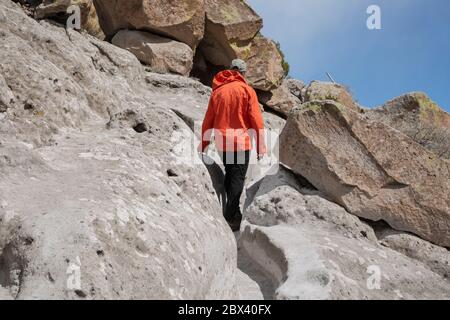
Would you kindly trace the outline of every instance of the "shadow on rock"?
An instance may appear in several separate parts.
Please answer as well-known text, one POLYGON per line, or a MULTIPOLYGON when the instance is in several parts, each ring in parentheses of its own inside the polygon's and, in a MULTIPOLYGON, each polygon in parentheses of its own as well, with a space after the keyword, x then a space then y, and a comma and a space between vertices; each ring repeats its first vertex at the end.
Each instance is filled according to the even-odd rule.
POLYGON ((212 183, 217 195, 218 199, 222 205, 223 214, 225 214, 226 200, 226 194, 225 190, 224 181, 225 176, 223 171, 219 164, 212 158, 207 155, 203 155, 202 160, 208 171, 211 178, 212 183))

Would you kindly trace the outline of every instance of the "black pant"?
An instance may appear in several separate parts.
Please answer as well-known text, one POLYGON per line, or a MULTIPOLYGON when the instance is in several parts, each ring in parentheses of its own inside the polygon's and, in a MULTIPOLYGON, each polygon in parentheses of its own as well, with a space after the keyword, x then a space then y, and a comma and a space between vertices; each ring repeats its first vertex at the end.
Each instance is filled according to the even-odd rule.
POLYGON ((224 182, 226 194, 226 207, 224 215, 227 221, 232 221, 236 218, 242 218, 240 207, 240 198, 242 194, 244 186, 246 174, 248 169, 250 158, 250 151, 244 151, 240 152, 226 152, 222 153, 222 158, 225 168, 225 180, 224 182))

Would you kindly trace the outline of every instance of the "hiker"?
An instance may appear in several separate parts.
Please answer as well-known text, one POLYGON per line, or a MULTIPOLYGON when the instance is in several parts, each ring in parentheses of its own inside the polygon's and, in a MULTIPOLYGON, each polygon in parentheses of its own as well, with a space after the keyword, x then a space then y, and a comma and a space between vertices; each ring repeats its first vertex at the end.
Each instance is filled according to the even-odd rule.
POLYGON ((214 133, 216 147, 221 155, 225 168, 225 179, 224 183, 226 194, 225 218, 233 231, 240 230, 242 215, 240 208, 240 198, 243 191, 245 179, 249 164, 253 137, 256 141, 257 160, 262 160, 266 152, 264 137, 264 124, 257 96, 255 90, 249 85, 244 77, 247 69, 246 63, 242 60, 237 59, 232 61, 230 69, 218 73, 213 80, 213 91, 202 127, 202 141, 199 147, 199 152, 204 153, 210 142, 212 133, 214 133))

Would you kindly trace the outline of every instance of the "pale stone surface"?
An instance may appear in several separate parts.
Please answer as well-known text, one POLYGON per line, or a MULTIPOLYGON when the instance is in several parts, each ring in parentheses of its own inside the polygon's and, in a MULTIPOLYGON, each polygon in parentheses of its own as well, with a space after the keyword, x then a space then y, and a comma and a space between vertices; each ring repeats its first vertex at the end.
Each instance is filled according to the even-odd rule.
POLYGON ((203 37, 204 33, 205 15, 204 0, 193 0, 189 1, 183 0, 116 0, 112 6, 110 0, 94 0, 95 5, 98 13, 101 26, 107 36, 112 37, 121 29, 131 29, 144 30, 174 39, 189 45, 191 48, 195 48, 203 37))
POLYGON ((1 74, 0 75, 0 112, 5 112, 14 102, 14 96, 10 89, 9 88, 5 80, 1 74))
POLYGON ((311 225, 312 230, 322 224, 332 224, 334 228, 338 228, 342 235, 351 237, 364 239, 367 238, 375 242, 377 239, 372 229, 366 224, 361 222, 359 218, 348 213, 340 206, 330 201, 325 199, 323 194, 318 191, 310 190, 306 187, 301 186, 302 182, 291 173, 282 167, 275 174, 266 176, 258 187, 258 191, 253 198, 247 199, 253 201, 245 209, 245 214, 246 220, 253 224, 261 226, 273 226, 281 223, 290 225, 307 224, 311 225))
POLYGON ((450 284, 437 274, 431 271, 422 264, 390 249, 365 241, 345 237, 338 232, 326 230, 310 228, 304 225, 291 226, 287 225, 278 225, 270 227, 264 227, 247 224, 243 226, 243 233, 239 241, 240 248, 253 262, 271 280, 274 291, 271 298, 292 300, 303 299, 322 300, 326 299, 335 300, 344 300, 353 299, 357 300, 382 299, 394 300, 405 299, 449 299, 450 284))
POLYGON ((208 91, 193 80, 147 73, 137 59, 129 52, 72 30, 66 30, 43 21, 39 23, 26 16, 19 7, 9 0, 0 0, 0 47, 0 72, 2 81, 7 84, 6 96, 11 92, 15 99, 1 115, 0 129, 0 225, 1 295, 19 299, 179 299, 238 298, 240 293, 236 283, 237 262, 235 240, 222 216, 217 196, 207 170, 202 164, 193 164, 190 159, 195 141, 190 128, 171 110, 182 104, 185 109, 205 107, 208 91))
POLYGON ((286 120, 277 115, 270 112, 263 112, 263 117, 265 121, 265 129, 270 130, 278 132, 279 135, 285 126, 286 120))
MULTIPOLYGON (((263 281, 259 282, 266 297, 280 299, 449 299, 450 283, 438 272, 432 272, 424 262, 409 257, 379 244, 372 229, 366 224, 337 205, 325 199, 321 193, 304 188, 291 173, 283 169, 275 175, 264 179, 254 197, 249 197, 250 203, 245 212, 246 221, 239 242, 240 260, 246 259, 270 280, 269 285, 263 281)), ((436 259, 441 259, 441 267, 446 267, 443 260, 445 248, 440 251, 434 250, 436 259)))
MULTIPOLYGON (((416 200, 434 209, 448 199, 444 186, 436 185, 437 177, 445 178, 448 167, 397 131, 352 113, 342 106, 322 114, 322 107, 333 102, 308 103, 293 113, 309 112, 299 129, 289 118, 287 131, 292 133, 286 150, 294 160, 292 168, 308 177, 322 192, 317 190, 304 178, 273 166, 258 165, 248 175, 245 203, 246 222, 236 251, 236 241, 222 217, 223 172, 219 165, 192 164, 191 158, 196 155, 199 125, 204 116, 211 89, 192 79, 176 75, 149 73, 130 52, 80 33, 30 19, 12 1, 0 0, 0 159, 0 299, 46 298, 51 299, 268 299, 449 299, 448 250, 403 232, 375 230, 332 200, 354 210, 355 204, 347 188, 362 188, 361 201, 369 210, 357 205, 358 213, 386 217, 386 210, 376 211, 380 197, 389 205, 394 201, 415 208, 403 189, 415 191, 416 200), (339 197, 325 189, 320 182, 335 188, 339 197), (378 191, 380 182, 384 191, 371 199, 364 198, 378 191), (334 173, 343 179, 344 184, 334 184, 334 173)), ((401 221, 400 228, 412 225, 427 233, 427 227, 442 240, 438 226, 446 226, 449 217, 413 211, 413 221, 401 221)), ((264 112, 264 120, 274 142, 287 121, 272 113, 264 112)), ((305 97, 306 90, 297 84, 288 88, 295 96, 305 97)))
POLYGON ((382 245, 397 251, 413 259, 415 259, 425 264, 430 269, 443 277, 448 281, 450 281, 450 251, 447 249, 433 244, 419 238, 411 234, 396 231, 389 228, 384 228, 380 230, 376 230, 377 235, 379 238, 382 245))
POLYGON ((238 270, 237 275, 237 283, 239 291, 242 294, 238 297, 243 300, 264 300, 264 297, 258 284, 258 283, 253 280, 249 275, 245 273, 240 270, 238 270))
POLYGON ((392 100, 377 108, 367 110, 365 113, 370 119, 381 121, 407 135, 422 145, 429 150, 446 159, 450 159, 450 115, 441 108, 429 98, 426 94, 418 92, 414 92, 403 95, 392 100))
POLYGON ((183 43, 155 35, 148 32, 128 30, 121 30, 113 37, 112 42, 115 45, 131 52, 142 62, 150 67, 151 71, 161 73, 173 73, 188 76, 192 68, 193 60, 193 51, 189 46, 183 43))
POLYGON ((450 174, 450 164, 425 149, 408 137, 380 122, 370 121, 340 104, 333 101, 317 101, 303 104, 301 109, 295 110, 290 116, 280 139, 282 162, 306 178, 318 189, 322 191, 353 214, 375 221, 384 220, 397 230, 409 231, 442 246, 450 246, 450 189, 448 185, 450 174))

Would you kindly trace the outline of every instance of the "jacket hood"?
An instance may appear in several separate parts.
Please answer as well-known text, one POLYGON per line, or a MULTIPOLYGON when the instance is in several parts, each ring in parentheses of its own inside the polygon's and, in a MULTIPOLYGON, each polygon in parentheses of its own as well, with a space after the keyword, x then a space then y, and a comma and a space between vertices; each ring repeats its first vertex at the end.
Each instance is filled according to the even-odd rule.
POLYGON ((247 82, 243 76, 237 71, 233 70, 227 70, 220 72, 214 77, 212 89, 215 90, 224 85, 235 81, 239 81, 244 83, 247 84, 247 82))

